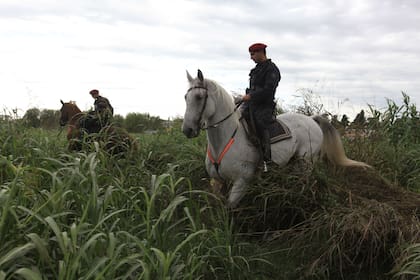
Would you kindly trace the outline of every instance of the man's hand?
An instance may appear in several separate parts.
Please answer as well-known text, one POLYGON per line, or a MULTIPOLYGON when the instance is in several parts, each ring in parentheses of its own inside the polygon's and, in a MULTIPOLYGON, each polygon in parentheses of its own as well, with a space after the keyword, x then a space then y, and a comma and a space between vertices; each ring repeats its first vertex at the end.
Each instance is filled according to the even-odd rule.
POLYGON ((242 102, 243 98, 243 96, 241 95, 234 95, 233 98, 235 104, 238 104, 242 102))
POLYGON ((251 99, 251 95, 250 94, 246 94, 248 95, 244 95, 242 98, 242 101, 249 101, 251 99))

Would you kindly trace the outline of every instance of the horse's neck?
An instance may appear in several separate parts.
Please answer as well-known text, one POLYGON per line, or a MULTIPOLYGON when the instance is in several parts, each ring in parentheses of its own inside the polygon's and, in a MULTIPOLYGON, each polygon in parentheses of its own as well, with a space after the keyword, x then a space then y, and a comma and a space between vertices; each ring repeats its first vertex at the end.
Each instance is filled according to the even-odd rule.
POLYGON ((79 110, 76 106, 76 108, 74 108, 72 115, 70 118, 69 124, 73 125, 77 124, 80 119, 81 118, 83 114, 80 109, 79 110))
POLYGON ((211 126, 207 130, 207 136, 210 148, 214 153, 220 153, 228 142, 239 125, 239 116, 237 112, 234 112, 234 107, 229 99, 227 100, 228 97, 224 94, 220 94, 217 99, 215 105, 217 109, 215 114, 210 118, 209 117, 207 125, 211 126), (230 116, 215 127, 212 127, 211 125, 218 122, 222 120, 230 114, 233 114, 230 116))

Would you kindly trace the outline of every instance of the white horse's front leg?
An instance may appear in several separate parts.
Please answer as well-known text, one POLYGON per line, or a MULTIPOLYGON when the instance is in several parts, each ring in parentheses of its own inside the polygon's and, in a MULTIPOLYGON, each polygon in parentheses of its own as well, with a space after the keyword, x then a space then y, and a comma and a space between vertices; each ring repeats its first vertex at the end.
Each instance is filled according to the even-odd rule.
POLYGON ((235 181, 234 181, 227 203, 229 208, 235 208, 238 204, 241 199, 242 199, 246 192, 248 184, 248 181, 243 178, 240 178, 235 181))

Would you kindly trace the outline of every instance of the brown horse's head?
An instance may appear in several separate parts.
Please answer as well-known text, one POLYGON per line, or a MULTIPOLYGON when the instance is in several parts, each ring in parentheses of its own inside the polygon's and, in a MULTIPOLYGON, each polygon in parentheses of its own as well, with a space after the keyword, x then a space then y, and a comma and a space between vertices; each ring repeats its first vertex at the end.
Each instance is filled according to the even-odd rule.
POLYGON ((66 103, 61 100, 60 100, 62 104, 62 108, 60 110, 60 124, 61 126, 65 126, 66 124, 70 124, 74 125, 74 124, 78 118, 77 116, 81 117, 81 111, 74 102, 71 101, 66 103))

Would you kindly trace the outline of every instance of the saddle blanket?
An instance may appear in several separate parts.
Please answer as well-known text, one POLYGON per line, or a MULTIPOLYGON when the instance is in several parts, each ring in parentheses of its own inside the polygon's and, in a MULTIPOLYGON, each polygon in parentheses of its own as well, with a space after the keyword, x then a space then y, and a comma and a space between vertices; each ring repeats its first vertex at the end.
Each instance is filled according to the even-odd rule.
MULTIPOLYGON (((281 121, 277 119, 271 123, 269 127, 270 141, 271 144, 287 139, 292 137, 291 132, 288 126, 281 121)), ((241 118, 240 122, 241 121, 251 142, 257 147, 261 144, 259 144, 259 140, 255 133, 251 127, 244 118, 241 118)))
POLYGON ((281 121, 277 119, 276 121, 272 122, 269 127, 270 139, 270 143, 272 144, 292 137, 289 127, 281 121))

